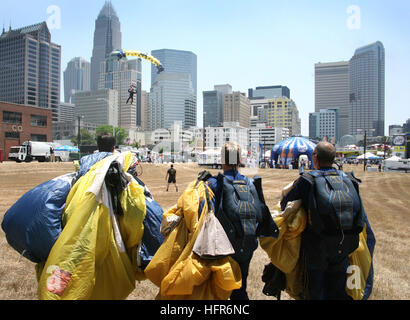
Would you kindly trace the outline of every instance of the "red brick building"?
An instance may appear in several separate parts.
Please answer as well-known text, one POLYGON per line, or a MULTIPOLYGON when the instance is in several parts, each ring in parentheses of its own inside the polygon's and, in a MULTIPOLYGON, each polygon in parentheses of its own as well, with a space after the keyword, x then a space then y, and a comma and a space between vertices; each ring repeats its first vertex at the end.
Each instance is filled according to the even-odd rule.
POLYGON ((10 147, 20 145, 26 141, 35 141, 52 142, 52 110, 30 106, 1 102, 0 103, 0 150, 3 150, 3 160, 8 160, 8 154, 10 150, 10 147))

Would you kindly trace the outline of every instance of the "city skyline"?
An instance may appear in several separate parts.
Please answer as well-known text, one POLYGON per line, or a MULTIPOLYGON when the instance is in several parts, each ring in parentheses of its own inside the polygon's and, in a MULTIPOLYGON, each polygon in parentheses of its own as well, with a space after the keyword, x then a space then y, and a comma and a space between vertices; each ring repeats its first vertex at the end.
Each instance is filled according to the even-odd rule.
MULTIPOLYGON (((198 124, 202 125, 202 92, 211 90, 217 83, 230 83, 235 90, 246 93, 249 88, 279 84, 289 87, 298 106, 302 120, 302 134, 308 136, 308 114, 314 111, 314 65, 319 62, 346 61, 357 48, 379 41, 384 44, 386 51, 386 132, 389 125, 402 123, 400 111, 408 102, 410 97, 408 92, 410 67, 406 60, 410 52, 410 47, 403 30, 409 30, 410 22, 405 18, 410 6, 406 1, 397 1, 386 7, 382 1, 355 1, 360 10, 360 27, 351 22, 352 15, 346 11, 352 3, 345 1, 336 4, 322 1, 308 3, 297 1, 287 4, 264 1, 250 2, 246 1, 240 2, 225 1, 221 3, 214 1, 187 6, 187 0, 175 3, 141 1, 135 10, 148 13, 139 15, 139 19, 132 18, 134 12, 126 2, 112 1, 121 23, 123 49, 134 49, 147 52, 164 48, 191 51, 198 55, 198 124), (293 19, 279 17, 281 13, 291 10, 293 19), (154 13, 155 21, 150 21, 149 13, 154 13), (276 19, 268 19, 273 12, 276 19)), ((62 45, 62 59, 61 64, 62 70, 71 59, 78 56, 91 60, 95 20, 104 5, 104 1, 85 3, 77 1, 60 1, 57 5, 60 10, 60 25, 55 21, 56 26, 50 30, 54 42, 62 45)), ((55 12, 48 10, 53 4, 44 0, 36 1, 35 5, 27 1, 17 8, 11 0, 4 0, 0 6, 0 18, 7 29, 11 21, 12 29, 50 19, 55 12)), ((143 63, 143 90, 150 90, 150 65, 143 63)))

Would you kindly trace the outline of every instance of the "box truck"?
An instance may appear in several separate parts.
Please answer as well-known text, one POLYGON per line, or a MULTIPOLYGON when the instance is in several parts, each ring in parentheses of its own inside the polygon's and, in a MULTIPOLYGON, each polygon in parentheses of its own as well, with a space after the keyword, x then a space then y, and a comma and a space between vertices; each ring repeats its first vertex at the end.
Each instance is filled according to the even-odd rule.
MULTIPOLYGON (((52 147, 49 143, 43 142, 26 141, 20 146, 15 146, 10 148, 9 156, 9 160, 19 162, 30 162, 36 160, 39 162, 43 162, 50 161, 50 152, 52 147)), ((54 151, 55 161, 68 161, 68 153, 61 151, 54 151)))

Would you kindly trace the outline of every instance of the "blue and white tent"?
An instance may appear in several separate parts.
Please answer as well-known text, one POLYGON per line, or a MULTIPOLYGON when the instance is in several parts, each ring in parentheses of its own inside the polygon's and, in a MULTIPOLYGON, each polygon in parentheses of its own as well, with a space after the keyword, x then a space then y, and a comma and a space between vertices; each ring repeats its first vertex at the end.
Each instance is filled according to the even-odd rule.
POLYGON ((301 155, 307 155, 308 158, 311 164, 311 169, 313 169, 313 164, 312 155, 315 148, 316 144, 308 139, 301 136, 293 136, 275 145, 272 150, 271 161, 272 164, 273 159, 277 165, 278 164, 281 166, 288 167, 291 162, 293 161, 297 162, 301 155))
POLYGON ((78 148, 66 145, 64 146, 62 146, 55 149, 55 151, 64 151, 77 152, 81 151, 78 148))

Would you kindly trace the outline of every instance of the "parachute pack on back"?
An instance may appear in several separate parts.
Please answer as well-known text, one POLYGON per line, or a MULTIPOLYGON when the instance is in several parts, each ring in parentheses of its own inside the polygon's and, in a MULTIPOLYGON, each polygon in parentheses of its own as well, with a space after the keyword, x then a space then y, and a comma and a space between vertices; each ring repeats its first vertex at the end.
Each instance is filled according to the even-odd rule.
POLYGON ((261 186, 261 180, 258 176, 253 180, 247 177, 237 180, 232 180, 221 174, 217 177, 218 184, 222 185, 222 197, 216 214, 235 250, 235 256, 239 259, 247 259, 245 253, 250 254, 258 247, 257 237, 269 236, 274 237, 278 236, 278 229, 270 214, 269 210, 264 202, 261 186))
POLYGON ((312 219, 319 217, 312 226, 318 233, 323 232, 331 234, 343 231, 348 231, 356 233, 360 233, 363 227, 363 217, 360 215, 361 211, 361 201, 359 195, 352 182, 345 173, 336 170, 324 171, 317 170, 307 173, 314 178, 314 189, 315 195, 313 204, 316 208, 315 210, 317 214, 312 216, 312 219))
POLYGON ((18 200, 5 214, 2 224, 2 228, 5 233, 8 244, 25 257, 33 262, 38 263, 46 261, 50 251, 61 232, 62 228, 61 218, 65 205, 66 200, 71 188, 71 183, 76 173, 72 173, 55 178, 40 185, 29 191, 18 200))
MULTIPOLYGON (((308 173, 304 173, 303 177, 309 181, 312 185, 311 191, 309 197, 308 223, 306 237, 307 239, 315 235, 325 240, 326 248, 311 248, 311 255, 316 262, 324 266, 327 262, 342 256, 347 256, 353 252, 357 247, 359 243, 359 234, 362 232, 364 224, 364 211, 361 199, 358 190, 358 182, 355 187, 356 180, 353 175, 349 175, 341 171, 333 170, 324 171, 316 170, 308 173)), ((313 238, 309 240, 312 244, 317 242, 313 238)))

